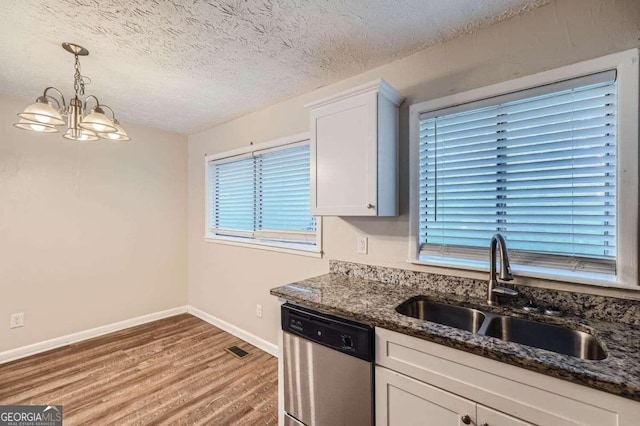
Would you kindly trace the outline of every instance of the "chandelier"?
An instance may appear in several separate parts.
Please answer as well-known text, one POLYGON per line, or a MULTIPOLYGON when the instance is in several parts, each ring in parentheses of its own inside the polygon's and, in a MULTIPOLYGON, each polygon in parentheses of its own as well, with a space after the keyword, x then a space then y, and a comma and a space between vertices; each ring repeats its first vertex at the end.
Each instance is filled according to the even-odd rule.
POLYGON ((131 140, 116 118, 113 110, 106 105, 100 103, 97 97, 93 95, 89 95, 82 101, 79 96, 84 96, 87 78, 81 74, 79 56, 85 56, 89 54, 88 50, 76 44, 63 42, 62 47, 75 56, 74 90, 75 94, 68 106, 62 93, 54 87, 47 87, 44 91, 43 95, 39 97, 21 113, 17 114, 21 119, 13 125, 20 129, 46 133, 55 133, 59 131, 58 127, 66 125, 67 130, 63 137, 67 139, 78 141, 95 141, 100 138, 113 141, 127 141, 131 140), (92 100, 95 104, 88 114, 88 102, 92 100), (111 114, 111 118, 107 117, 104 111, 105 107, 111 114), (59 99, 49 93, 52 91, 58 95, 59 99), (55 102, 55 108, 50 102, 55 102))

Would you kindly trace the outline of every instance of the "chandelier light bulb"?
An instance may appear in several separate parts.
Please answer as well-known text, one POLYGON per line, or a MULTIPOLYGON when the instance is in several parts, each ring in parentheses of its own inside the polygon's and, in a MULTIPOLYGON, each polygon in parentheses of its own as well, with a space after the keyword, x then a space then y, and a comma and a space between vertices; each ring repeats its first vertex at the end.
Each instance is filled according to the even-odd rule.
POLYGON ((114 119, 113 125, 117 130, 113 132, 101 132, 97 133, 98 136, 104 139, 110 140, 114 142, 125 141, 129 141, 131 139, 120 125, 117 119, 114 119))
POLYGON ((19 117, 30 121, 59 126, 66 124, 62 118, 60 113, 54 109, 45 96, 41 96, 36 101, 36 102, 28 106, 22 113, 18 114, 19 117))
POLYGON ((93 110, 90 114, 84 117, 79 124, 81 128, 96 132, 115 132, 118 130, 113 126, 113 122, 105 115, 103 110, 98 104, 93 110))
POLYGON ((99 138, 92 132, 87 130, 81 129, 77 129, 69 128, 65 135, 63 137, 70 140, 87 142, 92 141, 97 141, 99 138))
POLYGON ((51 118, 47 116, 38 114, 34 114, 34 116, 35 120, 42 123, 47 124, 51 121, 51 118))
POLYGON ((18 122, 14 124, 14 127, 24 130, 26 130, 44 133, 55 133, 59 130, 54 126, 50 124, 46 124, 28 120, 21 118, 18 122))
POLYGON ((46 128, 46 126, 39 124, 30 124, 31 129, 38 132, 43 132, 46 128))

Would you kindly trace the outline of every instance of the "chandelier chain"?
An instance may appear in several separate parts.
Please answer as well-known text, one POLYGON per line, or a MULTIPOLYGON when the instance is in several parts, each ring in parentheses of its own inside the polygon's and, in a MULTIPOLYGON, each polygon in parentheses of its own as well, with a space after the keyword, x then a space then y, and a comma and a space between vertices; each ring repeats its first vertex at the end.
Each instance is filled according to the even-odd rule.
POLYGON ((80 71, 80 64, 78 55, 75 55, 75 62, 74 66, 75 70, 74 79, 74 88, 76 95, 84 95, 85 91, 85 84, 80 71))

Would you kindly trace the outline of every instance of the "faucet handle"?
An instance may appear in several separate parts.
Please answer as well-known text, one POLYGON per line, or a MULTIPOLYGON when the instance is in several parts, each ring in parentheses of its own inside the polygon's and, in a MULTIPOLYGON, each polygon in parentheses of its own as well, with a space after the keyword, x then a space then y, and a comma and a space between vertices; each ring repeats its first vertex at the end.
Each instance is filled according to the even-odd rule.
POLYGON ((511 272, 511 268, 507 263, 506 267, 501 267, 500 270, 499 276, 500 280, 505 281, 512 281, 514 278, 511 272))
POLYGON ((493 287, 492 292, 501 296, 516 297, 520 294, 517 290, 505 287, 493 287))

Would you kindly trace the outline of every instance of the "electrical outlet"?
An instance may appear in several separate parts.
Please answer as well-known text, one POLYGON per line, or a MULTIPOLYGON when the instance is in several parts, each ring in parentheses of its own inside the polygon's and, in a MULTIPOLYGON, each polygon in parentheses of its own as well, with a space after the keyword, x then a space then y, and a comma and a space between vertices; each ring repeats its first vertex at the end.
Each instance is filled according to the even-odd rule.
POLYGON ((24 313, 15 313, 17 314, 12 314, 10 318, 10 328, 16 328, 23 327, 24 325, 24 313))
POLYGON ((262 318, 262 306, 261 304, 257 304, 256 307, 256 315, 258 318, 262 318))
POLYGON ((363 254, 367 254, 368 252, 368 238, 364 236, 360 236, 357 240, 357 253, 363 254))

